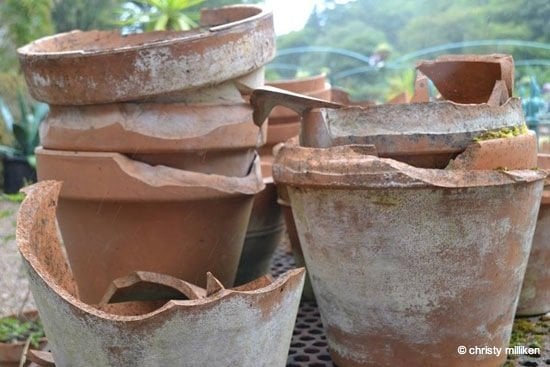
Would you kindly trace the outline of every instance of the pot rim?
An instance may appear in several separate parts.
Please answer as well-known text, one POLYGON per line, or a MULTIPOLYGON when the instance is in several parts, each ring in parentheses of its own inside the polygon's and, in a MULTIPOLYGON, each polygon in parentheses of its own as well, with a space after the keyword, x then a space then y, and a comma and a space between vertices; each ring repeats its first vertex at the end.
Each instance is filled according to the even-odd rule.
POLYGON ((201 13, 213 13, 217 12, 221 13, 225 11, 240 10, 251 12, 253 14, 246 17, 220 25, 207 25, 187 31, 161 31, 147 32, 149 36, 166 34, 175 35, 180 34, 181 36, 168 39, 160 38, 150 42, 145 41, 134 45, 130 45, 115 47, 107 49, 88 50, 47 51, 35 51, 36 46, 48 45, 50 43, 54 43, 61 38, 70 37, 75 35, 90 34, 106 35, 111 34, 117 35, 121 38, 128 39, 135 37, 143 36, 143 33, 124 35, 119 31, 108 30, 104 31, 98 30, 85 31, 75 30, 56 34, 40 38, 17 49, 17 52, 20 57, 26 58, 39 56, 43 58, 76 57, 92 57, 107 54, 113 54, 122 53, 130 51, 139 51, 168 45, 180 42, 194 42, 204 40, 221 33, 228 33, 245 27, 250 23, 272 16, 272 12, 267 10, 262 7, 253 5, 233 5, 216 8, 201 10, 201 13), (206 31, 200 29, 204 27, 206 31))
MULTIPOLYGON (((103 311, 81 301, 59 283, 64 280, 74 285, 71 274, 64 274, 62 279, 58 279, 43 267, 41 261, 44 257, 39 258, 36 253, 31 250, 33 244, 36 240, 33 232, 46 230, 41 226, 35 228, 35 223, 41 219, 42 224, 47 222, 52 224, 56 223, 56 209, 62 184, 58 181, 43 181, 23 189, 27 196, 21 206, 18 216, 16 234, 16 238, 19 250, 30 269, 46 286, 66 303, 92 316, 109 321, 122 322, 132 322, 152 320, 162 314, 179 311, 192 310, 196 307, 206 306, 240 296, 251 299, 272 292, 280 293, 276 290, 282 288, 289 283, 300 283, 305 275, 305 268, 291 269, 267 285, 254 281, 248 284, 251 289, 247 289, 246 285, 232 289, 222 289, 208 297, 196 300, 171 300, 161 307, 151 312, 136 316, 122 316, 103 311), (41 210, 46 218, 39 218, 41 210)), ((57 256, 62 256, 59 234, 47 245, 55 252, 57 256)), ((71 273, 64 257, 60 257, 65 261, 69 273, 71 273)))
POLYGON ((372 145, 347 145, 328 148, 313 148, 283 145, 276 156, 273 168, 274 182, 296 187, 313 187, 359 189, 422 188, 436 187, 441 188, 465 188, 509 185, 523 183, 529 183, 546 179, 547 172, 543 170, 512 170, 508 171, 490 170, 460 170, 419 168, 388 158, 378 158, 372 145))

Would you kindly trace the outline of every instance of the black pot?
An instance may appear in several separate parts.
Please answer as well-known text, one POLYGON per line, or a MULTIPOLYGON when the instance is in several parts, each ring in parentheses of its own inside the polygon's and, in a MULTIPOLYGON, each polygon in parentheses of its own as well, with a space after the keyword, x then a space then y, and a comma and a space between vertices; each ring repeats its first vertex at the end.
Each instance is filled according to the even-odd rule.
POLYGON ((36 170, 30 165, 25 157, 13 156, 4 156, 3 161, 3 168, 4 190, 5 193, 10 194, 17 193, 23 186, 37 181, 36 170))

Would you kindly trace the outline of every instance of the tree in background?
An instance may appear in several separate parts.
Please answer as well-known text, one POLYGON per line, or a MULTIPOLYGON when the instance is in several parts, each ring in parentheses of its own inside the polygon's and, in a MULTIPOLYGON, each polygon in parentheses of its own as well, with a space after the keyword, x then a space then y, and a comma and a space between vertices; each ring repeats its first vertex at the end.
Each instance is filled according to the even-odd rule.
POLYGON ((119 0, 54 0, 54 4, 51 11, 52 18, 55 24, 56 33, 65 32, 77 29, 81 30, 104 29, 113 28, 113 16, 123 1, 119 0))
MULTIPOLYGON (((395 92, 395 86, 398 80, 407 81, 412 80, 406 71, 413 69, 414 57, 407 62, 395 63, 401 56, 424 48, 456 42, 489 39, 509 39, 550 43, 550 28, 547 23, 550 18, 550 3, 546 0, 456 0, 452 1, 430 0, 409 1, 399 0, 357 0, 339 5, 337 1, 324 0, 325 6, 317 9, 304 29, 278 38, 278 50, 309 45, 351 49, 369 58, 376 54, 376 49, 383 44, 389 45, 391 52, 389 59, 373 67, 363 62, 333 54, 299 54, 277 57, 275 64, 291 64, 302 70, 318 71, 321 64, 328 67, 332 83, 350 91, 355 98, 385 100, 395 92), (391 88, 388 80, 393 80, 391 88)), ((511 46, 503 47, 487 46, 455 49, 428 54, 423 58, 433 58, 442 53, 491 53, 498 52, 511 53, 516 60, 550 59, 549 50, 511 46)), ((535 74, 540 82, 550 81, 550 68, 541 66, 526 67, 519 65, 517 69, 518 79, 527 74, 535 74)), ((279 76, 290 77, 288 70, 275 70, 279 76)))

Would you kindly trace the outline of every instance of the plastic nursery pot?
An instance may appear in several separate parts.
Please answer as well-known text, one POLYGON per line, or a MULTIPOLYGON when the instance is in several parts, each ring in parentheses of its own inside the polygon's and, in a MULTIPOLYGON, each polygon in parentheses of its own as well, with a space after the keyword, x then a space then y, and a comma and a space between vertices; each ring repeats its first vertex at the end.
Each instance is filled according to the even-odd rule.
POLYGON ((271 259, 282 238, 285 227, 281 208, 277 202, 277 192, 273 180, 271 170, 272 164, 267 162, 262 162, 262 173, 265 186, 264 190, 255 195, 254 201, 239 265, 236 278, 235 284, 238 285, 246 283, 261 276, 269 273, 271 259))
POLYGON ((117 31, 74 31, 43 38, 18 49, 19 60, 31 94, 35 99, 56 105, 75 105, 107 103, 121 101, 134 101, 180 93, 185 90, 211 86, 248 74, 260 68, 275 56, 275 38, 272 14, 256 6, 239 5, 212 9, 202 9, 200 28, 185 32, 177 31, 164 31, 125 35, 117 31))
POLYGON ((57 234, 55 210, 60 184, 49 181, 32 186, 18 214, 17 242, 29 275, 31 288, 42 318, 56 366, 94 367, 171 366, 285 366, 304 276, 304 269, 291 270, 273 282, 263 278, 236 289, 225 289, 211 276, 204 294, 189 300, 171 300, 160 306, 149 307, 150 303, 130 301, 93 307, 79 300, 69 266, 65 260, 57 234))
MULTIPOLYGON (((550 268, 548 264, 550 264, 550 192, 544 190, 541 203, 530 256, 516 313, 519 316, 527 316, 543 314, 550 311, 550 268)), ((539 168, 544 169, 550 169, 550 154, 539 154, 539 168)))
POLYGON ((535 170, 500 171, 483 169, 478 171, 421 169, 394 160, 376 158, 370 146, 344 146, 321 149, 297 147, 280 149, 273 166, 274 179, 287 187, 304 255, 322 317, 334 363, 339 366, 422 366, 437 365, 453 367, 500 366, 506 359, 506 354, 477 356, 457 354, 457 346, 484 346, 507 347, 511 332, 516 305, 527 262, 546 173, 535 170))
POLYGON ((3 170, 3 181, 4 179, 3 191, 8 194, 16 193, 24 186, 31 183, 36 182, 36 169, 30 165, 26 157, 12 156, 5 156, 2 158, 3 170))
MULTIPOLYGON (((5 367, 18 367, 24 351, 25 347, 26 341, 20 341, 11 343, 0 342, 0 366, 5 367)), ((30 320, 34 321, 39 318, 37 310, 29 311, 23 313, 21 318, 25 320, 30 320)), ((46 338, 39 338, 39 347, 44 347, 46 344, 46 338)), ((14 317, 17 315, 10 315, 14 317)))
POLYGON ((180 103, 120 103, 112 104, 85 106, 53 106, 48 117, 41 127, 41 140, 45 148, 56 150, 69 150, 99 152, 117 152, 125 154, 134 159, 153 165, 162 165, 185 170, 231 176, 245 177, 248 173, 251 161, 255 154, 255 147, 264 143, 266 125, 260 128, 253 123, 251 106, 244 103, 237 103, 226 105, 191 105, 180 103))
POLYGON ((59 225, 81 299, 89 303, 97 303, 109 283, 114 279, 134 271, 149 271, 167 274, 203 286, 206 271, 214 271, 225 286, 233 284, 251 211, 253 196, 264 188, 258 157, 253 163, 249 174, 242 178, 198 173, 161 166, 151 166, 116 153, 69 152, 37 149, 38 179, 43 180, 55 179, 63 181, 58 212, 59 225))

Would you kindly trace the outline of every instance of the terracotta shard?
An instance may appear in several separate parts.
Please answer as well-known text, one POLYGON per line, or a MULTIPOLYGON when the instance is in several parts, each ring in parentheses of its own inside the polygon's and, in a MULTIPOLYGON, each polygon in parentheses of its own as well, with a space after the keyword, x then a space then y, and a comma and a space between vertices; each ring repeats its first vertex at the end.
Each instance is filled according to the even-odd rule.
POLYGON ((193 89, 215 85, 247 74, 269 62, 275 55, 275 38, 272 14, 256 6, 243 5, 206 10, 201 14, 208 19, 201 28, 186 32, 166 31, 127 35, 122 35, 117 31, 75 31, 43 38, 18 49, 19 60, 31 94, 35 99, 56 105, 78 105, 143 100, 193 89))
POLYGON ((222 283, 209 272, 207 272, 206 289, 206 296, 209 297, 225 289, 225 288, 222 283))
POLYGON ((29 350, 27 354, 27 360, 36 364, 41 367, 56 367, 53 357, 53 355, 49 352, 30 349, 29 350))
MULTIPOLYGON (((243 291, 226 289, 204 299, 183 301, 171 301, 150 313, 128 316, 107 313, 84 303, 67 291, 67 278, 60 277, 60 273, 52 273, 46 259, 41 256, 43 248, 62 246, 55 232, 57 193, 61 187, 59 183, 45 181, 37 184, 28 190, 29 194, 21 206, 18 217, 17 242, 29 275, 32 292, 39 308, 52 352, 57 366, 92 367, 126 367, 154 365, 231 366, 255 367, 259 365, 272 366, 285 366, 304 277, 304 269, 291 270, 269 284, 243 291), (218 353, 212 354, 213 348, 217 348, 218 353)), ((64 263, 64 258, 51 260, 64 263)))
POLYGON ((133 301, 149 301, 179 299, 188 299, 190 300, 203 298, 205 295, 204 289, 193 285, 180 279, 164 274, 149 272, 137 271, 127 276, 115 279, 110 285, 99 303, 102 304, 115 303, 133 301))
POLYGON ((422 61, 417 65, 417 69, 427 76, 434 84, 444 99, 458 103, 473 103, 477 104, 482 103, 486 103, 489 99, 495 85, 496 81, 500 80, 504 81, 508 90, 508 95, 512 97, 513 91, 513 82, 514 78, 513 71, 514 65, 512 57, 508 55, 493 54, 495 55, 448 55, 437 58, 435 61, 422 61))
POLYGON ((510 97, 506 88, 505 82, 501 80, 496 81, 496 82, 490 97, 488 101, 487 102, 488 105, 493 106, 499 106, 504 104, 508 99, 510 97))
POLYGON ((458 345, 489 345, 503 348, 508 346, 516 305, 529 254, 546 172, 530 170, 504 171, 488 170, 443 170, 418 168, 390 159, 378 158, 349 146, 324 148, 283 147, 277 154, 273 167, 274 179, 287 188, 305 259, 326 330, 332 359, 336 365, 357 367, 402 365, 420 367, 432 365, 453 367, 498 366, 506 361, 506 355, 460 355, 455 351, 458 345))
POLYGON ((429 81, 427 77, 418 70, 417 75, 415 82, 415 91, 413 96, 411 99, 410 103, 426 103, 430 101, 429 85, 429 81))
POLYGON ((256 124, 259 126, 266 120, 275 106, 281 105, 291 109, 301 115, 306 111, 315 108, 325 107, 328 108, 340 108, 342 105, 328 101, 306 96, 281 89, 273 87, 265 86, 254 91, 251 96, 250 101, 254 109, 253 117, 256 124))
POLYGON ((465 151, 452 160, 447 167, 447 169, 477 170, 506 169, 512 170, 519 169, 531 169, 537 167, 537 135, 532 131, 527 132, 529 133, 513 137, 494 139, 476 142, 467 147, 465 151))

